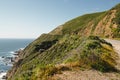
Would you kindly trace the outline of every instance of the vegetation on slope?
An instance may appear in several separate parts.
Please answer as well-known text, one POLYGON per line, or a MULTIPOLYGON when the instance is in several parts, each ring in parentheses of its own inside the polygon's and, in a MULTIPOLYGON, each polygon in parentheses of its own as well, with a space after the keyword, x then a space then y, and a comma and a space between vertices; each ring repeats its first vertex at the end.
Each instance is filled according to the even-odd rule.
POLYGON ((12 79, 17 80, 29 80, 29 79, 33 80, 37 80, 41 79, 42 80, 47 80, 49 77, 50 79, 52 75, 59 73, 64 70, 71 70, 77 67, 79 68, 90 69, 95 69, 103 72, 112 71, 116 71, 115 67, 114 66, 116 65, 115 58, 116 57, 112 47, 111 44, 107 43, 106 41, 102 40, 97 37, 91 36, 86 38, 82 38, 77 35, 66 35, 62 38, 50 48, 47 50, 41 53, 39 51, 34 54, 38 54, 35 58, 34 55, 30 55, 30 56, 24 59, 22 63, 25 63, 21 65, 20 66, 12 79), (64 65, 61 65, 62 64, 64 65))
POLYGON ((83 30, 87 27, 86 25, 91 21, 95 20, 96 18, 97 17, 98 17, 105 12, 98 12, 100 13, 87 14, 76 18, 67 22, 63 25, 63 33, 70 33, 74 32, 78 33, 78 31, 83 30))
POLYGON ((107 11, 94 13, 90 14, 88 14, 81 16, 78 17, 73 19, 58 27, 57 29, 53 30, 52 34, 63 34, 61 35, 67 34, 74 33, 78 34, 82 36, 96 35, 101 37, 112 38, 120 38, 120 26, 119 28, 120 24, 120 12, 119 7, 120 9, 120 4, 118 4, 118 5, 111 9, 107 11), (115 27, 113 26, 116 25, 115 27), (85 35, 83 34, 87 34, 85 35))
MULTIPOLYGON (((98 31, 103 25, 104 27, 103 28, 107 29, 107 28, 110 29, 110 36, 111 34, 113 38, 119 38, 120 31, 119 26, 120 21, 119 8, 118 9, 119 6, 118 5, 116 8, 112 8, 118 11, 116 11, 116 17, 112 20, 117 26, 116 28, 111 28, 111 24, 106 28, 106 24, 110 22, 108 21, 112 21, 107 19, 110 19, 111 15, 108 15, 110 11, 103 12, 91 14, 87 14, 76 18, 72 20, 67 22, 63 25, 53 31, 53 32, 46 34, 41 35, 39 38, 26 47, 22 54, 20 55, 19 60, 19 61, 15 63, 12 69, 8 73, 8 79, 11 80, 46 80, 51 79, 51 78, 54 74, 58 74, 65 70, 72 70, 76 68, 81 69, 93 69, 98 70, 102 72, 117 71, 115 68, 116 63, 115 61, 116 57, 116 53, 115 53, 111 44, 103 40, 98 37, 89 35, 97 35, 93 32, 96 32, 98 36, 106 37, 105 36, 105 30, 98 31), (104 22, 105 25, 104 26, 102 21, 102 20, 106 22, 104 22), (101 23, 101 25, 97 25, 100 23, 101 23), (98 29, 96 29, 96 25, 98 28, 98 29)), ((108 38, 110 37, 109 35, 108 38)))
POLYGON ((117 10, 116 13, 117 11, 116 16, 113 20, 113 22, 114 22, 119 26, 117 28, 113 29, 113 35, 116 35, 113 37, 117 38, 115 37, 120 38, 120 4, 118 4, 118 5, 113 8, 113 9, 117 10))

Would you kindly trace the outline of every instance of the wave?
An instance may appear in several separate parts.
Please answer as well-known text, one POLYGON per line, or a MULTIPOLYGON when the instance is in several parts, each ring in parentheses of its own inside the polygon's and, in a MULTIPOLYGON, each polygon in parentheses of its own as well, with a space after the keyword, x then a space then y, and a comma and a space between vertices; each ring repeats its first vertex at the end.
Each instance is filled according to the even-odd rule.
POLYGON ((2 59, 1 55, 0 57, 0 61, 2 59))
POLYGON ((2 72, 1 74, 0 72, 0 80, 4 80, 6 79, 1 79, 5 76, 6 76, 7 73, 6 72, 2 72))
POLYGON ((20 48, 18 49, 13 51, 9 51, 9 53, 13 54, 17 52, 15 51, 24 50, 26 48, 20 48))
POLYGON ((12 65, 11 61, 12 57, 6 57, 0 56, 0 67, 2 65, 11 66, 12 65))
POLYGON ((21 49, 17 49, 20 50, 24 50, 26 48, 19 48, 21 49))
POLYGON ((14 51, 10 51, 9 53, 14 54, 15 52, 14 51))

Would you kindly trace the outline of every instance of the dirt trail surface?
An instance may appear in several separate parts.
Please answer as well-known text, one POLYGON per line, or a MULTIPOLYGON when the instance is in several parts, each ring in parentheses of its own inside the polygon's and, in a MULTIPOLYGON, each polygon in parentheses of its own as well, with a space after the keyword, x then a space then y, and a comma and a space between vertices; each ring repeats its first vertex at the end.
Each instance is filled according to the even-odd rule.
POLYGON ((117 40, 105 39, 107 42, 111 43, 114 48, 119 55, 120 55, 120 40, 117 40))
POLYGON ((75 71, 65 71, 61 74, 58 74, 54 75, 54 79, 57 80, 120 80, 120 75, 117 73, 103 73, 98 71, 92 70, 88 70, 80 71, 82 70, 79 70, 75 71))
POLYGON ((105 39, 107 42, 111 43, 114 49, 118 54, 117 66, 116 66, 120 71, 120 40, 117 40, 105 39))
MULTIPOLYGON (((55 74, 54 76, 55 80, 120 80, 120 73, 116 73, 112 72, 104 73, 94 70, 83 70, 85 71, 80 70, 74 71, 75 70, 71 71, 63 71, 62 74, 55 74)), ((117 40, 105 39, 107 42, 111 43, 114 49, 118 54, 118 57, 117 64, 116 68, 120 70, 120 41, 117 40)))

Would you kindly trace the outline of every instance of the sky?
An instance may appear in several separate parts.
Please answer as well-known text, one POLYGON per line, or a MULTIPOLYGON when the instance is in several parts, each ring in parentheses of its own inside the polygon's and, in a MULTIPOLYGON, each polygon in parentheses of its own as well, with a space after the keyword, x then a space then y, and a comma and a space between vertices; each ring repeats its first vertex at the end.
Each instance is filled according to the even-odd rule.
POLYGON ((99 12, 107 10, 111 8, 117 4, 120 3, 120 0, 0 0, 0 38, 36 38, 40 36, 41 34, 50 32, 51 31, 58 26, 65 23, 66 22, 76 17, 80 16, 84 14, 90 13, 99 12))

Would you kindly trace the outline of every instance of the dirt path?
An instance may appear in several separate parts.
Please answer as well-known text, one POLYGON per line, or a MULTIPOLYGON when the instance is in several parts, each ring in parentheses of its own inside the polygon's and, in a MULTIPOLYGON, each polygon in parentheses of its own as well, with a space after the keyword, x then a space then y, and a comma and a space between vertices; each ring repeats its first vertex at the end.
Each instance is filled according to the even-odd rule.
POLYGON ((116 65, 117 69, 119 69, 120 71, 120 41, 118 40, 104 39, 108 42, 111 43, 114 48, 114 49, 118 54, 117 67, 116 65))
POLYGON ((120 55, 120 41, 118 40, 104 39, 108 42, 111 43, 118 54, 120 55))
POLYGON ((54 79, 57 80, 120 80, 120 75, 116 73, 104 73, 94 70, 88 70, 80 71, 82 70, 78 70, 76 71, 65 71, 61 74, 58 74, 54 75, 54 79))

